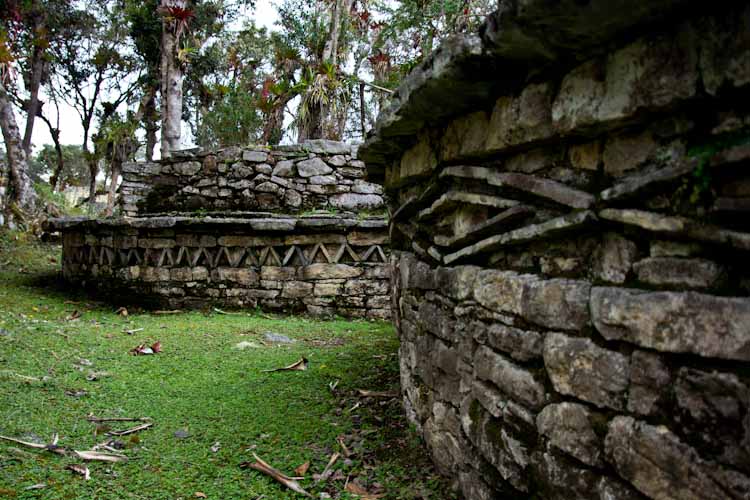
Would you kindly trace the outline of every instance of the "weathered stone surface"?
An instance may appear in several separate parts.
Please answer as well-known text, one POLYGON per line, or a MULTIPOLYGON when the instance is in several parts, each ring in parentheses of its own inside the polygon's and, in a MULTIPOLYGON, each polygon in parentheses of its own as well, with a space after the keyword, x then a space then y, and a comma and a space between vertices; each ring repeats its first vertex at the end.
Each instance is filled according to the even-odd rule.
POLYGON ((634 170, 638 168, 651 157, 653 153, 657 150, 658 146, 649 132, 645 132, 638 134, 622 135, 613 137, 606 142, 603 155, 604 172, 614 177, 621 177, 629 171, 634 170))
POLYGON ((523 330, 496 323, 489 325, 486 329, 487 343, 493 348, 506 353, 512 358, 519 361, 528 361, 534 359, 541 358, 543 347, 543 335, 534 331, 523 330))
POLYGON ((353 193, 366 194, 375 194, 379 195, 383 194, 383 189, 381 185, 368 182, 361 180, 355 180, 351 188, 353 193))
POLYGON ((704 86, 709 94, 716 95, 724 87, 739 87, 750 83, 750 67, 747 62, 750 57, 750 24, 747 6, 742 13, 732 12, 722 16, 709 18, 707 23, 701 23, 701 29, 700 67, 704 86))
POLYGON ((487 270, 479 273, 475 288, 475 299, 484 306, 495 311, 519 315, 529 321, 549 328, 576 330, 588 324, 589 316, 587 304, 590 286, 586 282, 562 279, 540 280, 532 275, 522 275, 509 271, 495 271, 487 270))
POLYGON ((258 163, 267 161, 268 153, 264 151, 257 151, 247 150, 242 152, 242 160, 249 162, 258 163))
POLYGON ((721 462, 737 468, 747 473, 750 471, 750 387, 735 374, 716 372, 709 372, 683 367, 679 371, 674 390, 677 406, 682 414, 680 419, 686 436, 700 444, 702 450, 709 450, 721 462))
POLYGON ((437 166, 437 159, 430 145, 429 138, 425 136, 418 141, 416 145, 404 153, 400 163, 400 169, 398 181, 402 182, 412 177, 423 175, 428 173, 437 166))
POLYGON ((601 246, 597 249, 594 266, 594 272, 597 278, 604 281, 612 283, 621 284, 625 282, 632 267, 633 263, 637 257, 638 251, 635 243, 615 233, 610 232, 603 235, 601 246))
POLYGON ((310 184, 319 185, 335 185, 337 182, 335 176, 331 175, 314 175, 308 179, 310 184))
POLYGON ((277 163, 274 167, 272 171, 272 176, 285 177, 293 177, 296 172, 293 160, 284 160, 277 163))
POLYGON ((666 36, 654 40, 640 39, 610 55, 605 64, 596 60, 585 63, 566 75, 552 107, 552 119, 558 131, 565 132, 583 127, 620 122, 642 109, 659 109, 695 95, 697 88, 698 73, 697 35, 689 26, 685 26, 674 38, 666 36))
POLYGON ((659 409, 659 405, 663 405, 669 396, 670 373, 662 358, 658 355, 644 351, 635 351, 631 357, 630 383, 627 409, 631 412, 643 415, 652 415, 659 409))
POLYGON ((447 126, 446 131, 441 140, 441 160, 446 161, 455 160, 463 156, 470 156, 473 154, 482 153, 486 143, 489 129, 489 118, 488 113, 481 111, 455 119, 447 126))
POLYGON ((552 445, 567 453, 588 465, 596 467, 603 466, 603 440, 595 434, 593 421, 597 418, 585 405, 565 402, 546 406, 537 417, 536 423, 539 433, 548 437, 552 445))
POLYGON ((364 271, 360 268, 345 264, 322 264, 313 264, 302 267, 300 273, 300 278, 307 280, 338 279, 347 279, 361 276, 364 271))
POLYGON ((475 377, 492 382, 513 399, 526 406, 537 409, 544 405, 546 400, 544 387, 534 376, 531 372, 522 368, 486 347, 482 346, 477 350, 474 360, 475 377))
POLYGON ((445 255, 443 260, 446 265, 474 255, 490 252, 508 245, 525 243, 540 239, 554 238, 573 230, 582 228, 596 220, 596 216, 590 211, 586 210, 551 219, 538 224, 533 224, 498 235, 487 238, 453 253, 445 255))
POLYGON ((511 146, 546 138, 550 136, 553 132, 551 121, 551 111, 553 92, 551 85, 544 83, 527 85, 518 97, 502 97, 497 100, 492 115, 487 136, 486 148, 490 150, 501 150, 511 146))
POLYGON ((212 235, 200 234, 178 234, 176 237, 176 243, 178 246, 199 247, 214 247, 217 243, 216 237, 212 235))
POLYGON ((726 359, 750 360, 750 331, 745 327, 750 321, 750 298, 719 297, 691 292, 646 292, 642 290, 596 287, 591 290, 591 311, 594 325, 605 338, 612 340, 624 340, 645 347, 667 352, 681 352, 726 359))
POLYGON ((601 192, 601 198, 606 201, 630 198, 642 193, 648 190, 673 181, 695 170, 698 163, 698 159, 690 159, 668 166, 655 168, 645 171, 640 171, 631 175, 624 177, 615 185, 601 192))
POLYGON ((722 267, 715 262, 704 259, 687 259, 668 257, 652 257, 640 261, 634 264, 634 269, 639 281, 656 286, 669 286, 683 288, 711 288, 720 286, 726 276, 722 267))
POLYGON ((704 461, 694 449, 682 442, 668 428, 652 426, 629 417, 618 416, 611 421, 605 442, 605 448, 608 460, 614 465, 618 473, 629 481, 640 491, 651 498, 692 500, 707 499, 745 498, 750 492, 750 479, 743 475, 726 470, 704 461))
POLYGON ((301 177, 306 178, 314 176, 325 175, 330 173, 334 170, 329 166, 319 157, 301 161, 296 164, 297 170, 301 177))
POLYGON ((331 206, 338 208, 349 210, 362 209, 372 209, 382 206, 383 201, 382 196, 371 194, 342 193, 331 196, 330 201, 331 206))
POLYGON ((598 406, 622 410, 625 406, 624 402, 630 374, 630 363, 626 356, 597 346, 590 339, 570 337, 559 333, 550 333, 545 338, 543 355, 546 370, 557 392, 590 402, 598 406))
POLYGON ((653 232, 692 238, 703 241, 727 245, 746 250, 750 250, 750 233, 729 230, 706 224, 701 224, 688 218, 675 216, 666 216, 652 212, 632 209, 621 210, 615 209, 606 209, 599 212, 598 216, 604 219, 638 227, 645 230, 653 232))
POLYGON ((571 146, 568 152, 568 155, 571 165, 576 168, 594 171, 598 170, 599 165, 601 161, 601 145, 599 141, 571 146))
POLYGON ((202 166, 200 162, 185 162, 181 163, 173 164, 172 168, 175 173, 180 175, 191 176, 197 174, 201 170, 202 166))

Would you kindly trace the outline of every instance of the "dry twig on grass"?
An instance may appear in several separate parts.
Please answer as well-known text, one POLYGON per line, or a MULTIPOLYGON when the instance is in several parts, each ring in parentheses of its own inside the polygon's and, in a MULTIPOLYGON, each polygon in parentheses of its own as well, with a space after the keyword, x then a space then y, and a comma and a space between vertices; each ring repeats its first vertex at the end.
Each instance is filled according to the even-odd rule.
POLYGON ((302 371, 307 370, 309 362, 305 357, 290 365, 285 367, 266 370, 263 370, 263 372, 270 373, 270 372, 287 371, 302 371))
POLYGON ((244 463, 239 466, 244 467, 248 467, 270 476, 275 480, 290 489, 309 498, 316 498, 302 488, 300 484, 294 479, 285 475, 262 460, 253 452, 253 456, 256 462, 250 463, 244 463))

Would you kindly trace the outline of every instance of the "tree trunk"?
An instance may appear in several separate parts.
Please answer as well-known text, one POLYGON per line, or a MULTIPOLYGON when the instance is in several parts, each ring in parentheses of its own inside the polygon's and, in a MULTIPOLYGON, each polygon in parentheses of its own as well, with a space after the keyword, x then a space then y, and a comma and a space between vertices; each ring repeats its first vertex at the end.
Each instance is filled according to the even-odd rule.
POLYGON ((106 217, 112 216, 114 208, 117 183, 121 170, 122 162, 116 151, 111 162, 111 177, 109 185, 107 201, 107 205, 105 213, 106 217))
POLYGON ((44 62, 43 57, 43 48, 37 44, 33 51, 31 62, 31 70, 29 86, 30 97, 27 110, 27 118, 22 146, 28 158, 31 154, 31 142, 33 129, 40 105, 39 98, 39 92, 43 71, 44 62))
POLYGON ((155 93, 157 89, 152 87, 150 90, 151 94, 151 98, 147 101, 144 120, 146 135, 146 148, 145 155, 147 161, 152 161, 154 151, 157 141, 157 132, 159 128, 157 124, 158 114, 156 107, 155 93))
MULTIPOLYGON (((170 157, 172 151, 179 149, 180 145, 182 109, 183 94, 182 89, 182 81, 183 77, 180 64, 177 58, 178 42, 172 23, 163 16, 162 27, 161 52, 161 118, 162 122, 161 137, 161 152, 162 158, 170 157)), ((167 0, 161 0, 162 9, 184 3, 167 0)))
POLYGON ((17 125, 10 101, 4 85, 0 82, 0 125, 4 139, 6 150, 8 167, 14 191, 13 198, 18 208, 23 211, 30 211, 35 208, 36 196, 31 180, 28 174, 28 162, 26 153, 24 149, 19 129, 17 125))
MULTIPOLYGON (((89 169, 90 180, 89 185, 89 197, 88 202, 91 210, 93 213, 93 208, 96 202, 96 178, 98 174, 98 162, 96 158, 88 157, 87 161, 89 169)), ((94 156, 92 155, 86 155, 89 156, 94 156)))

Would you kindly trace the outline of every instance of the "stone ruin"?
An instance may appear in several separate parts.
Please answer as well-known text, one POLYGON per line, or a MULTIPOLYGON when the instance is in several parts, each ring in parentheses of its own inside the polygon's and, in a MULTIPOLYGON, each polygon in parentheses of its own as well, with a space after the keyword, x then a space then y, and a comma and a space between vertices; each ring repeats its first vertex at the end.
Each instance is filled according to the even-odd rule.
POLYGON ((71 283, 104 291, 108 298, 155 307, 183 308, 236 307, 352 317, 386 319, 390 317, 388 232, 381 186, 365 181, 364 163, 356 159, 356 147, 338 142, 315 140, 298 145, 269 148, 228 148, 216 151, 180 151, 168 160, 124 164, 119 200, 122 217, 93 219, 76 217, 50 220, 46 229, 63 232, 63 277, 71 283))
POLYGON ((358 150, 371 178, 384 181, 391 208, 392 313, 400 338, 401 383, 407 415, 421 432, 438 467, 469 500, 509 498, 581 499, 750 499, 750 199, 750 8, 746 2, 706 2, 657 0, 499 0, 499 10, 489 17, 479 33, 450 39, 407 77, 378 121, 375 134, 358 150))

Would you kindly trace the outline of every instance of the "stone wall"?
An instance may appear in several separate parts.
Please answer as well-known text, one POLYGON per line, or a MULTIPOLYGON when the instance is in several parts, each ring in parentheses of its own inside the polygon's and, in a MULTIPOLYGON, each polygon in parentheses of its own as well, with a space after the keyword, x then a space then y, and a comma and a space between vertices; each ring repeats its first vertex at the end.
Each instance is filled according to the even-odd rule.
POLYGON ((208 308, 212 306, 303 312, 318 316, 336 315, 382 319, 390 318, 387 224, 385 220, 324 216, 291 217, 260 214, 249 218, 177 217, 153 217, 137 219, 71 219, 52 221, 50 228, 63 231, 63 276, 73 285, 99 289, 111 300, 125 300, 119 304, 139 302, 151 307, 174 308, 208 308))
POLYGON ((451 477, 467 499, 519 498, 674 499, 750 499, 750 220, 750 8, 736 3, 701 5, 691 2, 527 2, 504 1, 480 33, 452 40, 416 69, 379 120, 377 132, 359 151, 372 178, 385 178, 392 205, 392 311, 399 334, 402 390, 407 414, 422 434, 440 471, 451 477))
POLYGON ((123 167, 123 180, 120 190, 120 205, 123 215, 131 216, 160 213, 194 211, 213 212, 270 210, 288 213, 296 213, 313 209, 358 211, 383 209, 382 186, 364 181, 364 163, 356 159, 356 147, 345 143, 321 140, 312 140, 299 145, 281 146, 273 148, 255 147, 244 148, 234 147, 213 151, 177 151, 171 159, 155 162, 126 163, 123 167))

